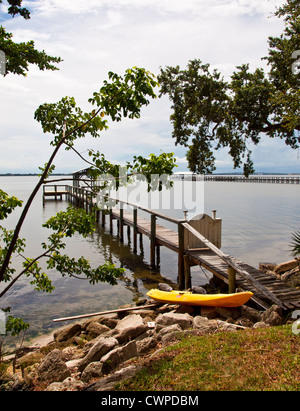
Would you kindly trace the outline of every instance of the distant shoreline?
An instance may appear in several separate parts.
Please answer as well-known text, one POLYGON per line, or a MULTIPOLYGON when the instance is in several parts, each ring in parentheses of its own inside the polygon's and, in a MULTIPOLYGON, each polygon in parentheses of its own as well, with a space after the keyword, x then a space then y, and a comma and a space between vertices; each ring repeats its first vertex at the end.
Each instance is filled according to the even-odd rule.
MULTIPOLYGON (((250 175, 251 176, 267 176, 265 175, 274 176, 296 176, 300 175, 300 171, 299 173, 292 173, 294 172, 288 173, 262 172, 258 172, 250 175)), ((0 177, 21 176, 38 176, 41 174, 37 173, 0 173, 0 177)), ((208 176, 243 176, 243 173, 239 173, 237 172, 235 173, 229 172, 227 173, 216 173, 208 174, 208 176)), ((50 175, 52 176, 70 176, 74 173, 71 172, 69 173, 54 173, 50 175)), ((183 172, 177 172, 172 175, 175 175, 181 174, 194 175, 198 175, 187 171, 183 172)))
MULTIPOLYGON (((0 173, 0 176, 8 177, 13 176, 38 176, 41 174, 35 173, 0 173)), ((52 176, 70 176, 73 174, 71 173, 53 173, 52 176)))

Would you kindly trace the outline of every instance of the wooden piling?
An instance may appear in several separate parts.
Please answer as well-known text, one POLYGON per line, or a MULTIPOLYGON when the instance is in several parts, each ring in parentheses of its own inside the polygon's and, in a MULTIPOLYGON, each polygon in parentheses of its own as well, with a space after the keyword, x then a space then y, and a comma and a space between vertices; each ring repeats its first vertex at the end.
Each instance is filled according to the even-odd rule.
POLYGON ((155 269, 155 254, 156 236, 156 217, 153 213, 151 216, 151 228, 150 247, 150 262, 151 268, 155 269))
POLYGON ((136 253, 137 251, 137 231, 138 233, 137 224, 137 210, 135 207, 133 210, 133 252, 136 253))
POLYGON ((191 274, 190 263, 190 259, 189 255, 184 254, 184 265, 185 283, 185 289, 187 289, 191 288, 191 274))
POLYGON ((236 288, 236 272, 234 268, 232 267, 228 267, 229 285, 229 293, 234 293, 236 288))
POLYGON ((179 247, 178 254, 178 282, 179 290, 183 290, 185 286, 184 273, 184 230, 183 226, 179 222, 178 227, 178 243, 179 247))

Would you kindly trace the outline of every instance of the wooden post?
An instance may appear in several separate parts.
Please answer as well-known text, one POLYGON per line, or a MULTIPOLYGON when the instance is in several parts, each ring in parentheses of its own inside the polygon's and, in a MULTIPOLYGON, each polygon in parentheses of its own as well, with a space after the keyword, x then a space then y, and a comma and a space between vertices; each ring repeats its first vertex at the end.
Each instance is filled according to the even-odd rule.
POLYGON ((105 222, 106 210, 102 209, 102 227, 105 227, 105 222))
POLYGON ((112 209, 109 210, 110 224, 110 233, 114 232, 113 231, 113 222, 112 209))
POLYGON ((160 263, 160 245, 157 245, 156 248, 156 267, 159 271, 160 263))
POLYGON ((135 207, 133 210, 133 253, 137 253, 137 210, 135 207))
POLYGON ((179 290, 183 290, 184 288, 184 239, 184 228, 182 224, 178 223, 178 237, 179 243, 178 262, 178 282, 179 290))
POLYGON ((151 268, 155 268, 155 253, 156 235, 156 216, 153 214, 151 214, 151 236, 150 241, 151 239, 150 248, 150 262, 151 268))
POLYGON ((119 237, 121 242, 123 242, 124 238, 123 231, 123 208, 120 208, 120 216, 119 231, 119 237))
POLYGON ((191 276, 190 263, 190 259, 188 255, 184 255, 184 263, 185 281, 185 289, 187 289, 191 288, 191 276))
POLYGON ((236 285, 236 272, 234 268, 229 266, 227 272, 228 270, 229 280, 229 293, 235 293, 236 285))

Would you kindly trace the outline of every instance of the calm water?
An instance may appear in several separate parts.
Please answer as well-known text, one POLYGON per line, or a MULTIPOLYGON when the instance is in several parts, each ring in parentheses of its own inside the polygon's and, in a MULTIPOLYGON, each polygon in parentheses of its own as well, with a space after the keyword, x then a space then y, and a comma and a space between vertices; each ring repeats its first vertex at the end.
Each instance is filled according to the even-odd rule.
MULTIPOLYGON (((258 183, 203 182, 199 183, 185 182, 175 182, 174 189, 170 192, 158 195, 154 193, 151 198, 127 189, 125 197, 130 201, 159 209, 164 213, 179 218, 183 218, 182 209, 188 209, 188 219, 199 213, 205 212, 210 215, 212 209, 217 209, 217 217, 222 218, 222 250, 256 267, 263 261, 282 262, 290 259, 289 245, 292 233, 300 227, 300 185, 289 185, 258 183)), ((177 255, 165 248, 161 248, 159 269, 153 272, 149 266, 149 240, 144 236, 142 246, 135 255, 126 234, 124 244, 120 244, 115 225, 113 235, 109 235, 108 224, 104 229, 99 226, 93 236, 86 239, 76 236, 68 241, 66 252, 75 258, 82 254, 96 266, 110 260, 118 266, 124 267, 126 271, 123 278, 119 280, 118 285, 113 287, 106 284, 89 285, 88 282, 70 278, 62 278, 55 270, 49 273, 56 290, 51 295, 35 292, 25 279, 19 281, 1 301, 0 307, 11 306, 13 315, 21 317, 31 323, 29 335, 36 335, 47 332, 54 328, 63 324, 52 322, 56 318, 118 308, 122 304, 129 303, 145 297, 145 293, 159 282, 169 281, 176 283, 177 275, 177 255)), ((49 233, 47 229, 42 228, 41 224, 57 212, 66 208, 68 204, 64 201, 47 201, 44 208, 42 204, 42 193, 38 193, 21 233, 27 240, 26 257, 35 257, 41 249, 40 242, 45 241, 49 233)), ((37 177, 0 177, 0 189, 25 201, 37 181, 37 177)), ((192 279, 194 286, 207 283, 207 275, 198 267, 192 267, 192 279)), ((13 228, 19 212, 15 212, 4 224, 8 227, 13 228)), ((14 264, 18 269, 22 263, 21 257, 16 257, 14 264)))

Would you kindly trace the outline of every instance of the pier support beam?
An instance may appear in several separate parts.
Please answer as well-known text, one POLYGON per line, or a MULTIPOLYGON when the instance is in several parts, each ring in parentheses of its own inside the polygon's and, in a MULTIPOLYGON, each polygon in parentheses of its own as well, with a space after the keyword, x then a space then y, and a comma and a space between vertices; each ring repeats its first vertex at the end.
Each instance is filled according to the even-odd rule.
POLYGON ((179 290, 183 290, 185 286, 184 271, 184 229, 182 225, 183 224, 178 224, 178 240, 179 244, 178 261, 178 284, 179 290))
POLYGON ((156 237, 156 216, 152 214, 151 217, 151 234, 150 243, 151 241, 150 248, 150 262, 151 268, 155 269, 155 255, 156 237))
POLYGON ((236 272, 234 268, 233 267, 229 267, 228 269, 229 281, 229 293, 235 293, 236 285, 236 272))
POLYGON ((191 288, 191 280, 190 257, 188 255, 184 255, 184 264, 185 282, 185 289, 187 289, 191 288))
POLYGON ((137 253, 137 231, 138 233, 137 226, 137 210, 136 207, 133 211, 133 252, 136 253, 137 253))

